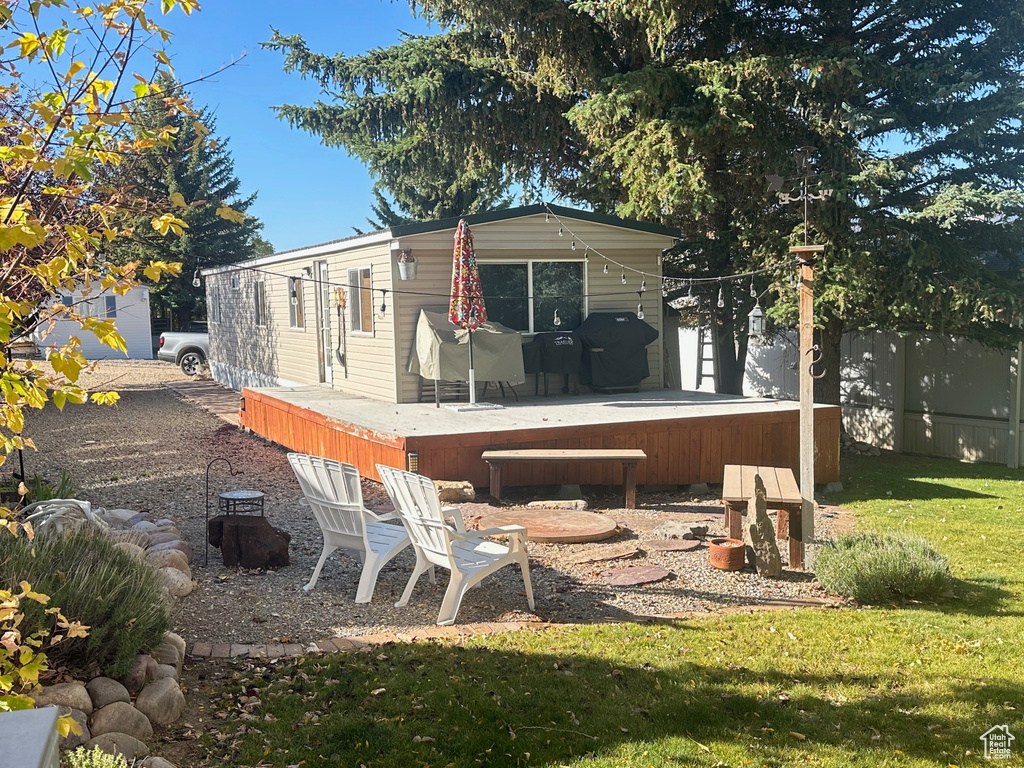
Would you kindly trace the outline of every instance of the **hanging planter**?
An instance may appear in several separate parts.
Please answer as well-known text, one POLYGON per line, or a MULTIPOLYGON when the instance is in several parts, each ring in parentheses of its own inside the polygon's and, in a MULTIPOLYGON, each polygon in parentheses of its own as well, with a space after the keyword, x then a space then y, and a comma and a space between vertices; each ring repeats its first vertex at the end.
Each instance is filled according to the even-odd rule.
POLYGON ((399 278, 404 281, 416 279, 417 273, 417 263, 411 249, 406 249, 401 251, 398 260, 398 266, 399 278))
POLYGON ((735 571, 742 570, 745 564, 746 556, 746 547, 743 541, 730 538, 715 538, 710 541, 709 550, 710 564, 715 568, 726 571, 735 571))

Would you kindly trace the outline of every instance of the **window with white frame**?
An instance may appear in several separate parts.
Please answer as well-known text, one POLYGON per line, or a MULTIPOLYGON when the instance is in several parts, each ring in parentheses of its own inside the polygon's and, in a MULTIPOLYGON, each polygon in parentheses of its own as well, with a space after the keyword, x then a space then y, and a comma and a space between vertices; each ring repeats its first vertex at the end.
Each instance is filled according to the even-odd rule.
POLYGON ((355 333, 373 333, 373 304, 371 267, 367 266, 348 270, 348 299, 350 330, 355 333))
POLYGON ((258 280, 253 284, 254 292, 254 312, 255 322, 257 326, 265 326, 267 323, 267 313, 266 288, 264 280, 258 280))
POLYGON ((236 274, 231 276, 230 281, 230 285, 231 289, 236 290, 240 290, 240 276, 236 274))
POLYGON ((478 262, 482 290, 489 320, 525 333, 576 329, 584 319, 584 261, 534 261, 530 260, 504 263, 478 262))
POLYGON ((221 321, 221 311, 220 290, 220 286, 211 286, 209 295, 208 320, 215 323, 221 321))
POLYGON ((305 327, 304 318, 304 285, 301 277, 288 277, 289 304, 289 322, 291 328, 302 329, 305 327))
POLYGON ((87 317, 102 318, 117 318, 117 296, 109 295, 111 296, 102 296, 81 302, 78 307, 79 313, 87 317))

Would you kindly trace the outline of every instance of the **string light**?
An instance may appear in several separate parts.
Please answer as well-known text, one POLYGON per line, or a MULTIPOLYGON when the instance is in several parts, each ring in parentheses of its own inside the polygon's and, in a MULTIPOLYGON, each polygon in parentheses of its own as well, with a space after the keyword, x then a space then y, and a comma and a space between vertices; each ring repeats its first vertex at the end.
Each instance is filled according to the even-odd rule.
POLYGON ((590 248, 588 244, 585 249, 584 257, 585 261, 589 262, 589 252, 590 248))
POLYGON ((663 298, 667 298, 669 294, 669 291, 667 282, 663 281, 662 286, 662 294, 663 298))
POLYGON ((720 287, 717 304, 717 308, 725 308, 724 290, 720 280, 719 282, 720 287))
POLYGON ((609 267, 607 263, 605 263, 603 269, 603 274, 607 275, 609 272, 609 267))
POLYGON ((561 237, 564 235, 563 228, 560 224, 558 232, 558 236, 561 237))
POLYGON ((646 292, 646 281, 644 278, 641 283, 640 290, 641 293, 646 292))
MULTIPOLYGON (((642 302, 639 301, 636 314, 638 319, 643 320, 645 317, 642 302)), ((638 299, 642 299, 643 290, 637 290, 638 299)))
POLYGON ((574 251, 576 250, 576 242, 574 238, 571 243, 571 250, 574 251))
POLYGON ((757 292, 755 288, 754 282, 754 278, 755 277, 751 276, 750 291, 750 297, 757 299, 757 292))
POLYGON ((195 288, 199 288, 201 285, 201 281, 199 275, 199 270, 200 269, 196 268, 192 282, 192 286, 195 288))
POLYGON ((558 328, 562 323, 557 307, 556 309, 555 307, 553 319, 553 325, 558 328))
POLYGON ((545 223, 549 223, 550 219, 550 213, 545 213, 545 223))
POLYGON ((381 289, 382 293, 382 302, 379 309, 379 313, 378 318, 383 319, 385 315, 387 307, 386 304, 386 299, 387 289, 381 289))
POLYGON ((624 269, 622 270, 621 279, 621 284, 626 285, 627 281, 624 269))

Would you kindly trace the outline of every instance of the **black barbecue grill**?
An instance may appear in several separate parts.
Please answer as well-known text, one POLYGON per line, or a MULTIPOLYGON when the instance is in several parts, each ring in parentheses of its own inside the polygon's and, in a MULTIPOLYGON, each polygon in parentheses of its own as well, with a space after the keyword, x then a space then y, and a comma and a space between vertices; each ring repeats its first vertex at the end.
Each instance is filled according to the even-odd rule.
MULTIPOLYGON (((545 394, 548 395, 548 385, 547 374, 552 373, 565 375, 562 393, 568 393, 570 385, 570 377, 576 375, 578 380, 583 351, 582 343, 574 331, 538 333, 531 342, 523 345, 524 367, 526 373, 536 374, 535 395, 539 392, 540 377, 543 373, 545 394)), ((578 386, 573 386, 574 394, 578 394, 578 386)))
POLYGON ((658 338, 658 331, 631 312, 615 313, 592 313, 575 332, 584 347, 581 380, 597 390, 631 390, 638 391, 641 381, 650 375, 646 347, 658 338))

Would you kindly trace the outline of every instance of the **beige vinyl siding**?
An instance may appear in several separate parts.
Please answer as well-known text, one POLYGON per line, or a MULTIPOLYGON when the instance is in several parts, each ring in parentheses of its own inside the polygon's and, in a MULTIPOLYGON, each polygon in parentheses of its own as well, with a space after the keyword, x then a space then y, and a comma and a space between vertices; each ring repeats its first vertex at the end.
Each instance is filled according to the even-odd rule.
POLYGON ((208 296, 216 286, 220 302, 220 320, 210 322, 211 361, 301 384, 316 384, 318 379, 316 337, 310 326, 315 319, 311 310, 315 300, 310 281, 303 279, 303 287, 306 329, 290 328, 289 276, 305 277, 302 268, 305 264, 298 262, 278 264, 267 269, 275 274, 243 269, 211 275, 207 279, 208 296), (255 287, 261 279, 265 284, 266 314, 263 325, 257 325, 255 287), (231 288, 233 276, 238 278, 238 289, 231 288))
MULTIPOLYGON (((363 315, 364 322, 369 321, 373 331, 365 332, 353 331, 347 306, 345 312, 346 339, 343 346, 348 364, 347 369, 335 360, 333 367, 333 389, 373 399, 395 402, 394 326, 395 310, 391 267, 392 257, 388 241, 374 246, 347 251, 327 257, 330 281, 336 285, 348 285, 349 270, 369 267, 371 272, 370 287, 371 300, 363 315), (388 289, 384 318, 378 317, 382 297, 379 289, 388 289)), ((336 306, 332 308, 332 357, 337 349, 340 331, 336 306)), ((358 286, 346 287, 350 291, 358 286)))
MULTIPOLYGON (((539 215, 472 226, 476 256, 480 263, 491 261, 580 261, 589 245, 622 264, 653 274, 660 274, 659 258, 661 250, 674 243, 670 237, 573 219, 563 219, 563 236, 558 236, 558 224, 553 218, 548 222, 539 215), (577 250, 571 250, 572 232, 577 236, 577 250)), ((400 381, 400 402, 416 402, 420 377, 406 372, 408 359, 412 349, 419 310, 425 307, 446 307, 451 284, 454 230, 402 237, 400 244, 401 249, 411 248, 418 264, 416 281, 396 281, 396 287, 434 296, 400 295, 396 297, 400 318, 399 339, 395 361, 400 381)), ((608 276, 603 274, 603 260, 591 252, 586 272, 585 291, 589 294, 617 294, 591 297, 585 300, 585 311, 636 311, 641 276, 627 271, 627 286, 622 286, 619 268, 610 264, 608 276)), ((644 296, 645 321, 662 333, 660 283, 649 278, 644 296)), ((647 348, 651 376, 642 382, 642 389, 658 389, 663 386, 662 342, 660 338, 647 348)), ((528 374, 526 384, 518 389, 520 395, 534 393, 534 377, 528 374)))

